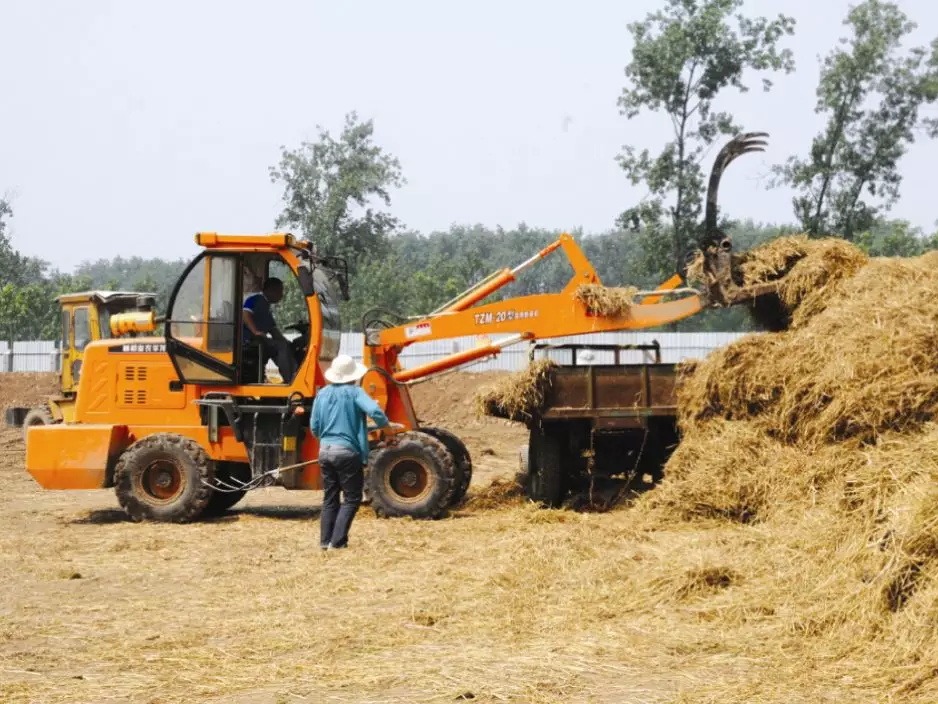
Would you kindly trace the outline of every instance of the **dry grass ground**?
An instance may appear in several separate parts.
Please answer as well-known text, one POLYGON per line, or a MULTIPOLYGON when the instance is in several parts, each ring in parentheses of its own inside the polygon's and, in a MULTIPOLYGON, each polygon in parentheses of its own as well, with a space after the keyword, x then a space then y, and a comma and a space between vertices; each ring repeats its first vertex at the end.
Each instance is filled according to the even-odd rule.
MULTIPOLYGON (((225 518, 186 526, 133 524, 125 521, 111 492, 42 492, 22 470, 22 445, 17 431, 0 432, 0 702, 454 702, 668 702, 690 697, 713 682, 759 683, 780 663, 770 645, 757 657, 740 653, 771 617, 761 610, 749 617, 738 602, 753 569, 742 546, 762 544, 771 538, 738 524, 661 530, 645 522, 627 506, 603 515, 535 510, 517 498, 483 490, 493 478, 511 474, 523 432, 504 421, 475 419, 469 391, 481 381, 467 374, 418 391, 417 401, 427 418, 455 428, 460 418, 478 467, 470 504, 451 518, 433 522, 378 520, 365 508, 354 526, 351 550, 324 554, 317 549, 317 493, 257 491, 225 518)), ((836 680, 822 678, 806 694, 839 691, 836 680)))
MULTIPOLYGON (((637 594, 634 581, 654 578, 645 565, 663 559, 659 537, 634 529, 628 510, 599 516, 536 510, 516 498, 473 489, 474 501, 451 518, 433 522, 377 519, 365 508, 354 526, 352 549, 323 555, 317 548, 318 493, 290 493, 276 489, 257 491, 225 518, 186 526, 128 523, 117 509, 112 492, 42 492, 23 471, 20 433, 6 429, 0 436, 0 702, 428 702, 470 700, 482 702, 665 701, 722 670, 739 670, 708 638, 702 647, 661 629, 676 618, 688 620, 704 637, 695 597, 663 582, 664 602, 637 594)), ((451 377, 439 387, 417 392, 425 414, 436 410, 440 421, 462 415, 478 466, 479 488, 516 468, 514 452, 524 433, 503 421, 475 420, 466 404, 475 378, 451 377)), ((675 535, 664 542, 686 545, 690 556, 701 547, 697 534, 675 535)), ((694 572, 698 556, 675 573, 694 572)))

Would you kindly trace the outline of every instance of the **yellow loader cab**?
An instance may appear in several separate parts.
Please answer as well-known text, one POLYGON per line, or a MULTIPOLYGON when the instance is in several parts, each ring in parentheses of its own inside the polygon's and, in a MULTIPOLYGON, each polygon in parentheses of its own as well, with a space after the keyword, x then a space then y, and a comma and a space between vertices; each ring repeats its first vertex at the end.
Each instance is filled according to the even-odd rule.
POLYGON ((59 373, 60 385, 59 394, 49 398, 45 404, 34 408, 12 407, 5 411, 6 426, 27 428, 33 425, 40 425, 72 421, 74 414, 75 401, 85 349, 90 342, 127 335, 132 336, 142 329, 155 329, 155 294, 143 292, 95 290, 64 294, 56 298, 61 310, 59 373))

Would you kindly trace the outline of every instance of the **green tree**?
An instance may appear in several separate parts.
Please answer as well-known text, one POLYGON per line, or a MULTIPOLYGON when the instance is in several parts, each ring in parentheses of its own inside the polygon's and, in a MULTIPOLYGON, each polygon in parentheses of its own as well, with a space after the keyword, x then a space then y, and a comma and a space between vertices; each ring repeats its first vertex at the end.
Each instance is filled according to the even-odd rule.
POLYGON ((837 233, 849 240, 873 226, 883 211, 887 211, 898 199, 901 180, 897 165, 922 125, 932 137, 938 132, 938 121, 919 118, 920 106, 938 99, 938 39, 929 48, 915 47, 903 52, 902 41, 916 27, 894 3, 868 0, 851 8, 844 22, 851 32, 822 62, 815 112, 825 115, 828 120, 822 132, 814 138, 806 158, 792 157, 783 165, 776 167, 777 183, 793 186, 797 193, 793 200, 794 212, 804 231, 814 236, 837 233))
POLYGON ((674 134, 657 155, 627 145, 617 159, 633 185, 646 184, 650 194, 642 203, 625 211, 618 220, 622 228, 636 228, 641 221, 646 226, 642 235, 646 270, 659 277, 680 270, 686 252, 695 241, 694 235, 700 219, 703 194, 702 158, 718 138, 741 131, 730 114, 715 109, 714 100, 727 88, 746 93, 748 73, 759 73, 764 91, 771 90, 770 72, 794 70, 791 50, 779 48, 783 37, 793 34, 794 19, 780 14, 774 19, 745 17, 739 10, 743 0, 666 0, 663 8, 628 26, 633 42, 631 61, 625 71, 629 83, 619 98, 620 111, 630 119, 645 111, 667 114, 674 134))
POLYGON ((356 270, 362 258, 382 255, 388 249, 388 235, 398 228, 399 220, 379 208, 390 206, 390 190, 404 184, 399 161, 373 142, 373 121, 360 121, 354 111, 346 116, 344 128, 338 140, 320 126, 317 142, 303 142, 298 149, 290 150, 283 148, 279 165, 268 169, 273 183, 283 183, 283 208, 276 222, 277 227, 287 227, 298 231, 314 242, 321 253, 347 257, 352 270, 356 270))
POLYGON ((0 199, 0 285, 11 283, 20 286, 36 282, 42 277, 47 265, 40 260, 24 256, 14 249, 7 231, 7 218, 12 217, 13 212, 11 207, 7 201, 0 199))
POLYGON ((856 234, 854 242, 872 256, 897 257, 913 257, 938 248, 938 234, 926 236, 920 228, 912 226, 908 221, 902 220, 877 222, 872 228, 856 234))

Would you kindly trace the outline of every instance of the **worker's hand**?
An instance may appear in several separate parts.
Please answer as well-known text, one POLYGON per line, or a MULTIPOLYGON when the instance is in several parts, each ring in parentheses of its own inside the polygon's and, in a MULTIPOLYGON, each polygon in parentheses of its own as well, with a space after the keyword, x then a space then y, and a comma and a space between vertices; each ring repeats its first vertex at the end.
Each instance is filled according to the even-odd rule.
POLYGON ((299 416, 303 416, 306 412, 305 408, 302 406, 297 406, 294 410, 294 415, 299 416))
POLYGON ((400 423, 394 422, 390 422, 387 428, 391 430, 405 430, 406 426, 400 423))

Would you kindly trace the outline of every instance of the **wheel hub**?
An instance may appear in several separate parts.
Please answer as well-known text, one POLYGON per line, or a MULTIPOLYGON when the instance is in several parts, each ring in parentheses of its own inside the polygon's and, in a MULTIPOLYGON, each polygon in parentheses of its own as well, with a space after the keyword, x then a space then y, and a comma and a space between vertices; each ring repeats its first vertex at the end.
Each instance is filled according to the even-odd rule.
POLYGON ((388 476, 388 483, 392 491, 400 497, 407 500, 414 500, 419 498, 429 489, 431 481, 428 469, 420 462, 408 459, 400 462, 391 470, 388 476))
POLYGON ((151 500, 158 502, 168 502, 178 496, 184 487, 184 481, 183 474, 174 463, 163 460, 158 460, 146 467, 141 477, 141 487, 151 500))

